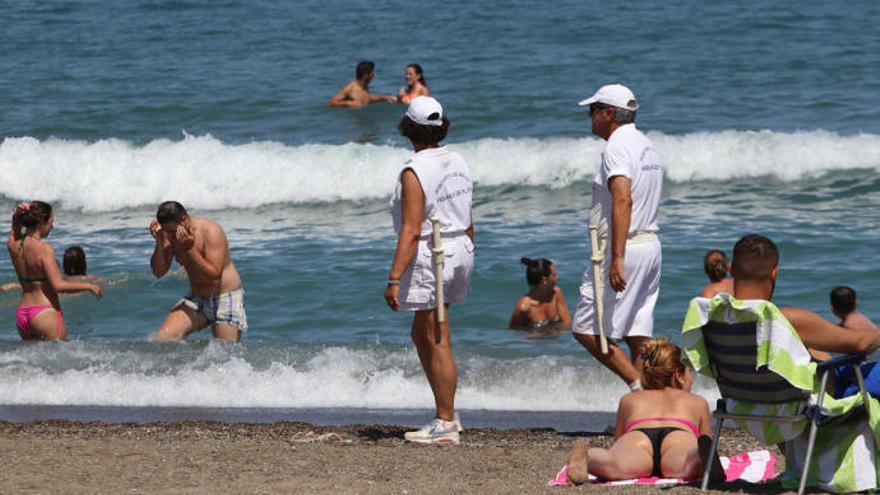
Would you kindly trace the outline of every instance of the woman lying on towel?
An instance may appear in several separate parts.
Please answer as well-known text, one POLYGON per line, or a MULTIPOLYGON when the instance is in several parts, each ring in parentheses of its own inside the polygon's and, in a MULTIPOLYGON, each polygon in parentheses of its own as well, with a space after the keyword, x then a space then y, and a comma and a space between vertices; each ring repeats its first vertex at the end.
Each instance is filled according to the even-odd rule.
MULTIPOLYGON (((652 339, 643 346, 641 380, 643 390, 625 394, 619 402, 615 432, 615 443, 610 449, 588 448, 582 438, 577 441, 569 457, 568 478, 573 484, 584 484, 591 474, 604 480, 617 480, 646 477, 694 479, 702 475, 705 456, 709 451, 712 429, 708 404, 704 398, 690 392, 693 380, 690 370, 681 360, 681 350, 664 339, 652 339)), ((720 463, 716 460, 713 467, 713 478, 724 476, 720 463)))

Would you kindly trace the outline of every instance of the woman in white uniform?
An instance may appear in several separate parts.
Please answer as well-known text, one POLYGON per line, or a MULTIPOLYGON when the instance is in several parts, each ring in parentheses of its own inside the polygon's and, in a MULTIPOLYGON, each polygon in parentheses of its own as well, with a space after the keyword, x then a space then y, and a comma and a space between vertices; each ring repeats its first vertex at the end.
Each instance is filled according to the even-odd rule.
POLYGON ((420 96, 413 99, 398 126, 401 134, 409 139, 415 153, 402 168, 389 206, 398 240, 384 297, 391 310, 415 311, 411 335, 435 399, 436 418, 419 430, 406 433, 405 438, 411 442, 434 444, 458 444, 461 427, 454 411, 454 400, 457 381, 456 367, 451 348, 449 317, 442 323, 437 323, 436 274, 431 251, 433 246, 431 217, 439 217, 444 255, 444 294, 446 306, 463 302, 468 289, 473 265, 472 184, 469 168, 460 155, 449 151, 439 144, 446 136, 450 124, 439 102, 430 96, 420 96))

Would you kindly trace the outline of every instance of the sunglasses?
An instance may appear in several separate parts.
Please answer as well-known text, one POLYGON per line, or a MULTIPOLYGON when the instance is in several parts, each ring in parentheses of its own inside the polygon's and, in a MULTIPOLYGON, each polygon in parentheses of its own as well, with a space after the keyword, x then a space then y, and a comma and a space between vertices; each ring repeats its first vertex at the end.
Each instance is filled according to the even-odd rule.
POLYGON ((589 107, 589 115, 591 116, 598 111, 601 111, 612 107, 599 103, 592 103, 589 107))

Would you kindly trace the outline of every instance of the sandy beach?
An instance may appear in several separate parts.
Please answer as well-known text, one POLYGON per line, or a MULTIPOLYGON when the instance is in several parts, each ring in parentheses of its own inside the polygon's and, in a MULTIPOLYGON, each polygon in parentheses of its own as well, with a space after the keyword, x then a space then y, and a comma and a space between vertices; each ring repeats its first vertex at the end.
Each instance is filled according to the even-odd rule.
MULTIPOLYGON (((609 445, 611 436, 588 433, 560 433, 550 429, 511 430, 467 429, 458 447, 410 445, 402 440, 404 429, 396 426, 364 425, 318 427, 305 423, 283 422, 267 424, 200 422, 127 424, 82 423, 62 421, 42 421, 27 423, 0 422, 0 458, 4 467, 0 474, 0 493, 19 494, 63 493, 68 494, 124 493, 235 494, 316 493, 352 494, 493 493, 536 493, 559 494, 588 491, 594 493, 666 493, 670 488, 636 487, 550 487, 546 484, 562 466, 575 436, 586 436, 591 445, 609 445)), ((740 431, 726 430, 719 450, 725 455, 761 448, 740 431)), ((723 486, 724 493, 786 493, 774 484, 762 486, 740 483, 723 486)), ((696 486, 671 487, 673 493, 698 493, 696 486)))

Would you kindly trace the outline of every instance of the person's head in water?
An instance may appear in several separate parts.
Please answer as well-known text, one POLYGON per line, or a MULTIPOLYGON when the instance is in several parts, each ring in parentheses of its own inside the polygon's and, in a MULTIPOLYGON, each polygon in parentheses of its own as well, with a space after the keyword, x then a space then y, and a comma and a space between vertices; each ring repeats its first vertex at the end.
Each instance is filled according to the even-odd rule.
POLYGON ((44 202, 35 200, 28 203, 27 209, 17 209, 15 215, 22 226, 29 231, 38 231, 41 237, 47 237, 53 226, 54 218, 51 205, 44 202))
POLYGON ((856 310, 858 302, 856 293, 852 288, 845 286, 834 287, 830 293, 830 299, 832 311, 835 315, 841 318, 845 318, 849 314, 856 310))
POLYGON ((85 276, 87 273, 87 268, 86 257, 83 249, 78 246, 71 246, 65 250, 63 257, 63 270, 66 276, 85 276))
POLYGON ((406 66, 405 73, 405 79, 409 89, 412 89, 416 82, 419 82, 427 88, 428 85, 423 75, 422 67, 418 64, 414 63, 406 66))
POLYGON ((756 234, 750 234, 743 237, 735 244, 731 266, 731 273, 736 281, 760 281, 775 280, 778 268, 779 252, 776 246, 769 238, 756 234))
POLYGON ((661 390, 667 387, 690 391, 692 384, 692 377, 687 366, 682 362, 681 349, 664 338, 651 339, 644 344, 641 357, 642 363, 640 380, 644 390, 661 390))
POLYGON ((375 74, 375 65, 373 61, 366 60, 358 63, 356 67, 356 79, 364 83, 369 83, 373 78, 375 74))
POLYGON ((704 257, 704 270, 711 282, 719 282, 724 279, 727 275, 729 267, 729 263, 724 251, 713 249, 707 252, 704 257))
POLYGON ((156 218, 163 230, 173 234, 177 229, 179 225, 187 225, 189 220, 189 216, 183 205, 176 201, 166 201, 159 205, 156 216, 156 218))
POLYGON ((555 287, 558 277, 557 271, 554 263, 547 259, 532 259, 524 257, 520 260, 526 267, 526 277, 529 287, 534 288, 544 286, 551 288, 555 287))
POLYGON ((398 129, 401 135, 408 138, 415 145, 420 145, 428 147, 438 146, 446 137, 451 122, 444 114, 443 108, 437 100, 429 96, 418 96, 411 101, 406 113, 398 124, 398 129))

